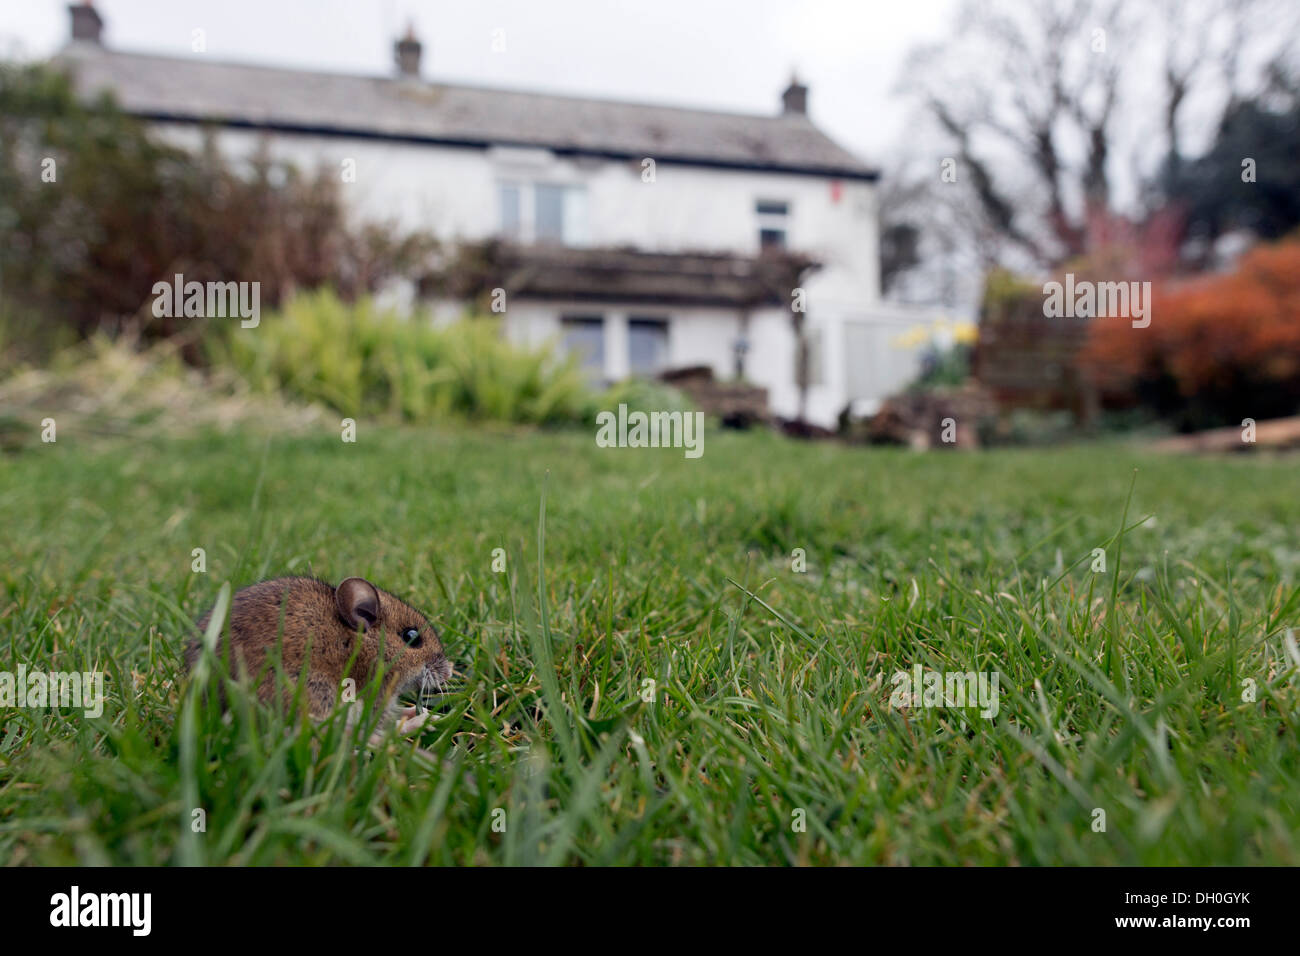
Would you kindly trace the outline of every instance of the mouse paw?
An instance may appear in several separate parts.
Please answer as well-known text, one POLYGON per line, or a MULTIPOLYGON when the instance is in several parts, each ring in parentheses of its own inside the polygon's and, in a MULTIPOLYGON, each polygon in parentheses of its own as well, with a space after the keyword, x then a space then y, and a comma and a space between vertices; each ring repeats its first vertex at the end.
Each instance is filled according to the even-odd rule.
POLYGON ((433 718, 428 710, 415 706, 411 706, 400 711, 397 721, 398 734, 406 735, 414 733, 420 730, 433 718))

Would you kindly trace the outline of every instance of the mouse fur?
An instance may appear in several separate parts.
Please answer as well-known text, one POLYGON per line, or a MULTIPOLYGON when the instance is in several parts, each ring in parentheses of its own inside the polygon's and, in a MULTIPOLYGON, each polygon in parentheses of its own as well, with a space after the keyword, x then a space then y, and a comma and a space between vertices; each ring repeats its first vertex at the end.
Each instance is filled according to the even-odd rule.
MULTIPOLYGON (((276 676, 272 664, 261 674, 269 652, 278 645, 284 674, 295 682, 310 654, 309 672, 304 686, 311 718, 324 720, 338 702, 345 678, 352 678, 359 693, 376 676, 382 653, 385 671, 379 697, 390 711, 401 693, 439 688, 453 673, 437 632, 424 613, 361 577, 348 577, 336 587, 320 579, 305 577, 279 577, 244 587, 233 595, 226 627, 218 639, 216 654, 219 660, 230 659, 236 676, 261 677, 258 693, 263 702, 273 703, 276 676)), ((202 649, 202 636, 211 618, 211 608, 197 623, 200 636, 188 642, 184 655, 187 672, 192 672, 202 649)), ((282 704, 289 706, 293 688, 285 687, 282 704)))

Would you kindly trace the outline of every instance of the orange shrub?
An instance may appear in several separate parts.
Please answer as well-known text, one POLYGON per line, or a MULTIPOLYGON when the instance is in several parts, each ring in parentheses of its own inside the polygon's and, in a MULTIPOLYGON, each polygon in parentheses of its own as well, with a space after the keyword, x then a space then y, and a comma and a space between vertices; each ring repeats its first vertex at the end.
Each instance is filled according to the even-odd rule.
POLYGON ((1300 240, 1258 246, 1242 257, 1233 273, 1203 276, 1192 280, 1161 280, 1153 286, 1149 328, 1134 328, 1126 321, 1094 320, 1079 362, 1109 404, 1145 404, 1187 429, 1239 423, 1243 417, 1262 419, 1300 413, 1300 240))

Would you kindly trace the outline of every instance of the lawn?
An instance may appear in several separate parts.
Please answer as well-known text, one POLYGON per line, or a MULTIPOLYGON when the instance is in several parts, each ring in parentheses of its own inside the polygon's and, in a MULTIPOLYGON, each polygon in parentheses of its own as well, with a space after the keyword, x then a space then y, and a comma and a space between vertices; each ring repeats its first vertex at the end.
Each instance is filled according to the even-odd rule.
POLYGON ((1116 445, 972 454, 865 450, 709 430, 700 460, 670 449, 598 449, 589 432, 380 429, 363 425, 357 442, 241 432, 190 439, 65 437, 0 458, 0 670, 103 670, 108 700, 98 719, 74 709, 0 708, 0 861, 16 864, 554 863, 581 864, 1300 864, 1299 660, 1286 632, 1300 623, 1300 490, 1296 458, 1162 459, 1116 445), (286 573, 364 577, 428 610, 461 674, 418 743, 441 763, 433 768, 395 735, 377 750, 354 747, 341 722, 299 723, 239 698, 225 719, 180 679, 179 653, 190 626, 223 589, 286 573), (891 706, 896 672, 996 673, 1001 700, 995 717, 974 706, 891 706), (206 549, 206 573, 192 572, 193 548, 206 549))

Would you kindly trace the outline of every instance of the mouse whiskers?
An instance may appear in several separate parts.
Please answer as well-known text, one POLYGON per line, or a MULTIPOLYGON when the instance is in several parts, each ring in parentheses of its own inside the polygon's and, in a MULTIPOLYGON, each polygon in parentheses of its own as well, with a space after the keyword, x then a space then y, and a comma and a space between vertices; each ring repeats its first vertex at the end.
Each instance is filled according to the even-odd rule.
POLYGON ((427 669, 422 673, 419 691, 419 697, 422 704, 426 704, 436 697, 441 695, 446 690, 446 684, 434 671, 427 669))

